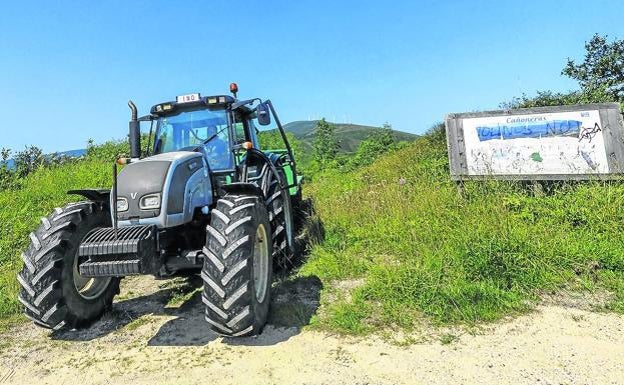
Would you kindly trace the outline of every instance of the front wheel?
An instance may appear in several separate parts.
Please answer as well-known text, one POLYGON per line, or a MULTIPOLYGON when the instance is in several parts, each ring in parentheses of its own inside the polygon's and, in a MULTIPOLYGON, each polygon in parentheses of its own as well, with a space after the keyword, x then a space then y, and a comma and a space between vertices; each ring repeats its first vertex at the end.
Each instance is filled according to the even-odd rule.
POLYGON ((228 195, 217 201, 217 206, 211 211, 211 221, 207 228, 206 245, 203 250, 204 262, 201 275, 204 282, 202 300, 206 306, 205 318, 213 330, 220 334, 233 337, 259 334, 265 325, 269 309, 272 274, 272 252, 271 229, 267 210, 262 198, 251 195, 228 195))
POLYGON ((17 276, 20 286, 19 300, 24 306, 25 315, 40 326, 53 329, 70 328, 85 326, 100 318, 104 311, 112 306, 113 296, 119 292, 119 278, 92 278, 80 276, 78 269, 78 248, 84 236, 93 229, 110 225, 110 217, 108 211, 103 209, 101 205, 91 202, 79 202, 55 209, 52 215, 42 218, 40 227, 30 235, 31 243, 29 247, 22 255, 24 266, 17 276))

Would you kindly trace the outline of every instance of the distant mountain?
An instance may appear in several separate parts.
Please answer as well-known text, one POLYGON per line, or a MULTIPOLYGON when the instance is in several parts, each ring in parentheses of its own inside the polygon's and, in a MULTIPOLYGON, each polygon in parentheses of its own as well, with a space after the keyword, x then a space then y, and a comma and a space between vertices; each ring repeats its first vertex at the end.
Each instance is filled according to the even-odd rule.
MULTIPOLYGON (((332 123, 335 127, 335 133, 337 138, 341 143, 341 151, 346 153, 356 151, 361 141, 365 139, 373 133, 378 127, 367 126, 355 124, 332 123)), ((315 130, 318 120, 310 121, 295 121, 284 125, 285 131, 290 132, 298 139, 302 141, 303 145, 306 150, 311 148, 315 134, 315 130)), ((418 135, 408 133, 400 131, 393 130, 396 141, 412 141, 416 139, 418 135)))

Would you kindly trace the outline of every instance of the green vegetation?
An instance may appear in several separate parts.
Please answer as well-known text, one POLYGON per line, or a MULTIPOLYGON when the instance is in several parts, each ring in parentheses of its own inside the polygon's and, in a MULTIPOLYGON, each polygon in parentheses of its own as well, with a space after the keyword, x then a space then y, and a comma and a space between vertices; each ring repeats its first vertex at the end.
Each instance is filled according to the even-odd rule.
POLYGON ((346 299, 329 301, 325 295, 325 309, 317 319, 318 324, 347 332, 360 333, 392 325, 409 328, 424 320, 441 324, 489 321, 530 308, 542 292, 564 288, 584 290, 608 289, 614 296, 606 308, 624 312, 624 241, 620 235, 624 218, 624 185, 618 182, 595 182, 541 186, 497 181, 465 183, 461 192, 448 176, 446 145, 434 132, 401 149, 379 159, 370 166, 350 174, 330 170, 317 177, 307 190, 315 199, 316 207, 326 229, 326 242, 314 247, 310 259, 301 270, 301 275, 317 275, 328 287, 330 282, 363 277, 364 284, 354 289, 346 299))
MULTIPOLYGON (((348 173, 349 168, 323 169, 306 189, 315 199, 317 210, 326 230, 326 240, 313 248, 310 258, 299 274, 317 276, 329 287, 337 287, 341 281, 358 279, 364 283, 343 294, 327 288, 322 297, 323 308, 315 322, 318 326, 351 333, 364 333, 393 326, 410 329, 421 322, 470 324, 491 320, 530 309, 543 293, 563 290, 604 290, 611 293, 602 308, 624 313, 624 242, 620 234, 623 222, 624 186, 621 181, 601 182, 535 184, 495 181, 465 183, 460 189, 449 178, 444 126, 439 123, 425 136, 406 146, 399 146, 366 167, 348 173)), ((566 93, 540 92, 534 97, 522 96, 503 106, 510 108, 611 101, 624 102, 624 40, 609 41, 597 34, 586 45, 586 55, 580 65, 570 58, 561 73, 578 81, 580 89, 566 93)))
MULTIPOLYGON (((339 123, 334 123, 326 122, 333 125, 335 138, 340 144, 339 153, 353 153, 357 151, 362 141, 375 134, 380 128, 355 124, 339 123)), ((307 153, 311 153, 316 134, 316 127, 320 121, 316 120, 310 121, 297 121, 286 124, 284 128, 287 132, 292 133, 296 139, 300 141, 303 149, 307 153)), ((397 142, 406 141, 412 141, 418 137, 417 135, 400 131, 392 130, 393 136, 397 142)))
POLYGON ((331 163, 335 161, 340 147, 340 143, 336 138, 334 125, 326 122, 323 118, 317 125, 315 131, 315 137, 312 150, 313 160, 322 168, 329 167, 331 163))
MULTIPOLYGON (((569 183, 524 183, 504 181, 465 182, 460 188, 450 180, 444 128, 440 123, 412 143, 405 143, 390 126, 368 130, 350 156, 338 152, 336 145, 342 141, 338 127, 322 120, 288 134, 308 181, 304 191, 313 198, 325 230, 325 241, 312 246, 309 258, 296 274, 302 277, 318 277, 322 282, 321 307, 312 321, 317 327, 357 334, 393 327, 410 330, 422 323, 447 324, 474 324, 529 310, 543 294, 571 290, 609 293, 600 309, 624 313, 624 239, 621 235, 624 219, 624 185, 622 181, 569 183), (314 144, 297 139, 314 132, 321 133, 314 144)), ((22 264, 19 255, 29 242, 28 233, 38 225, 39 219, 74 198, 64 192, 75 187, 110 187, 110 162, 117 154, 127 152, 126 142, 112 142, 97 146, 90 143, 85 160, 62 163, 45 162, 35 150, 20 158, 22 172, 13 172, 0 165, 0 319, 13 323, 20 311, 15 276, 22 264)), ((532 98, 524 96, 508 104, 516 107, 596 101, 624 101, 623 41, 609 42, 597 35, 586 46, 588 53, 583 63, 568 62, 563 73, 579 81, 581 89, 564 94, 545 91, 532 98)), ((287 303, 276 311, 276 318, 294 318, 306 321, 310 316, 308 307, 287 303)), ((265 147, 282 147, 275 131, 260 134, 265 147)), ((172 304, 185 302, 193 291, 174 293, 172 304)), ((441 336, 443 344, 454 342, 455 335, 441 336)))
POLYGON ((72 200, 80 200, 80 196, 68 196, 65 191, 76 188, 110 186, 111 182, 110 163, 105 163, 96 159, 88 159, 82 161, 39 168, 20 180, 19 188, 4 189, 0 191, 0 317, 18 314, 21 310, 21 306, 17 300, 18 284, 15 277, 22 266, 20 254, 28 245, 30 240, 28 234, 39 225, 40 218, 49 215, 55 207, 61 206, 72 200))
POLYGON ((136 319, 135 319, 127 325, 126 324, 125 330, 128 331, 133 331, 148 323, 152 322, 152 317, 148 316, 142 316, 136 319))
MULTIPOLYGON (((279 132, 275 130, 265 131, 259 133, 258 138, 261 145, 261 150, 274 150, 285 149, 284 147, 283 141, 279 132)), ((302 147, 301 142, 296 139, 292 133, 286 131, 286 136, 288 140, 294 155, 298 159, 302 158, 305 154, 302 147)))

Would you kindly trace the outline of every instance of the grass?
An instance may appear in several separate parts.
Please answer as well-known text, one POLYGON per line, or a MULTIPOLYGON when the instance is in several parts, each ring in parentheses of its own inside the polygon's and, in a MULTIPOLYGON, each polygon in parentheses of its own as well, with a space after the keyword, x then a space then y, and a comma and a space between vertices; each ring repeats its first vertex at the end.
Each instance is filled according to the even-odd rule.
MULTIPOLYGON (((624 313, 624 239, 621 235, 624 225, 624 184, 618 181, 551 185, 543 189, 518 183, 493 181, 466 183, 461 191, 449 178, 446 148, 443 138, 426 136, 404 148, 382 157, 366 168, 350 173, 333 170, 316 176, 304 189, 314 198, 318 216, 322 219, 326 235, 324 243, 313 245, 310 257, 298 272, 300 277, 319 277, 325 287, 321 290, 321 307, 311 322, 318 327, 353 334, 365 334, 377 330, 412 329, 421 324, 476 324, 523 312, 534 306, 542 294, 561 290, 606 291, 611 294, 609 302, 600 309, 624 313), (337 295, 330 285, 351 280, 361 282, 347 295, 337 295)), ((92 160, 39 170, 28 176, 19 190, 0 190, 0 329, 15 323, 21 310, 17 297, 18 285, 15 277, 21 266, 20 253, 29 243, 28 235, 53 208, 81 198, 66 195, 65 191, 73 188, 110 186, 110 168, 108 163, 92 160)), ((307 309, 291 306, 279 310, 297 320, 309 318, 307 309)), ((171 306, 184 302, 191 293, 181 292, 171 297, 171 306)))
MULTIPOLYGON (((40 218, 49 215, 55 207, 62 206, 72 200, 79 200, 80 196, 68 196, 65 191, 76 188, 111 186, 111 173, 107 164, 99 161, 89 160, 39 170, 27 176, 19 190, 0 190, 0 319, 7 320, 15 320, 17 314, 21 313, 21 305, 17 300, 18 285, 15 274, 23 267, 20 254, 27 246, 29 242, 29 232, 33 231, 40 223, 40 218)), ((0 325, 4 324, 9 321, 2 321, 0 325)))
POLYGON ((606 289, 614 294, 606 309, 624 313, 624 239, 621 235, 624 224, 624 184, 618 181, 551 185, 544 188, 512 182, 494 181, 464 183, 462 191, 449 179, 446 146, 443 138, 428 136, 417 140, 406 148, 380 158, 371 166, 350 174, 332 170, 316 177, 307 187, 326 230, 326 242, 314 247, 309 260, 301 269, 300 275, 316 275, 324 282, 357 278, 365 279, 364 285, 355 289, 349 300, 329 301, 325 292, 322 298, 324 309, 315 321, 319 326, 350 333, 359 334, 390 327, 411 329, 423 321, 436 324, 474 324, 529 310, 538 300, 541 293, 563 289, 580 290, 606 289))
POLYGON ((448 333, 446 333, 440 336, 439 340, 442 345, 446 345, 450 344, 458 339, 458 338, 456 335, 448 333))
POLYGON ((153 321, 151 317, 147 316, 143 316, 134 320, 128 324, 126 325, 125 330, 128 331, 133 331, 144 325, 151 323, 153 321))
POLYGON ((166 307, 169 308, 178 308, 188 301, 196 295, 202 292, 202 288, 200 287, 198 288, 189 286, 180 287, 175 289, 171 294, 167 302, 166 307))

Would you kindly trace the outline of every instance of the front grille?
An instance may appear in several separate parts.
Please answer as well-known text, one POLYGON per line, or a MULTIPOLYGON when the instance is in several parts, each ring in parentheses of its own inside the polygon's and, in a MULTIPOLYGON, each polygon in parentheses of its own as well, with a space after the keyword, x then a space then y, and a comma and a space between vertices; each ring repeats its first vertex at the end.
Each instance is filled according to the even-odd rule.
POLYGON ((103 228, 95 230, 86 236, 79 247, 79 256, 91 256, 117 254, 137 254, 140 249, 140 245, 147 240, 154 238, 155 226, 153 225, 146 226, 142 225, 117 228, 117 231, 113 228, 103 228))

